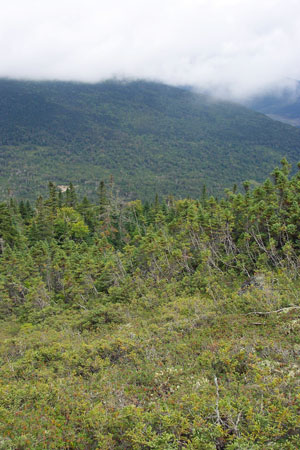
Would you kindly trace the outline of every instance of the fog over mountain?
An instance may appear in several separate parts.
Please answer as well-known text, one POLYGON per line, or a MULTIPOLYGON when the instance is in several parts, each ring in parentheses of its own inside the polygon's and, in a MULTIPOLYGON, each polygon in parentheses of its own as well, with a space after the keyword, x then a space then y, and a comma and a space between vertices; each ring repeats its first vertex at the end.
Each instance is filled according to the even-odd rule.
POLYGON ((245 105, 255 110, 263 113, 275 120, 278 120, 295 126, 300 127, 300 82, 298 82, 293 89, 283 89, 267 91, 263 94, 252 98, 245 101, 245 105))
POLYGON ((271 88, 295 90, 295 79, 300 79, 299 45, 300 41, 300 3, 296 0, 185 0, 142 1, 130 0, 123 2, 119 0, 102 1, 90 0, 57 0, 40 2, 36 0, 12 0, 9 4, 2 1, 0 21, 0 52, 1 58, 0 77, 96 82, 111 78, 156 80, 175 85, 190 85, 200 90, 204 89, 224 98, 241 99, 260 94, 271 88))

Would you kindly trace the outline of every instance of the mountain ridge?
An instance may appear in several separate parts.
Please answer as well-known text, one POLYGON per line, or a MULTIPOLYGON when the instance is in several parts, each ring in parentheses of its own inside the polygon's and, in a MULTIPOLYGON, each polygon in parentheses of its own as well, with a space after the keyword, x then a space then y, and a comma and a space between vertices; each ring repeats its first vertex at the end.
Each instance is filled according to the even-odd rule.
POLYGON ((78 186, 79 193, 94 197, 100 179, 107 180, 113 176, 117 189, 128 199, 140 198, 144 199, 151 198, 158 192, 162 195, 173 194, 178 197, 187 196, 198 197, 205 183, 209 192, 221 194, 224 188, 247 179, 260 182, 285 155, 293 164, 300 160, 300 131, 294 128, 272 120, 242 106, 227 102, 218 102, 205 95, 196 94, 183 89, 161 84, 139 81, 122 83, 115 81, 93 84, 58 82, 39 82, 8 80, 1 79, 0 84, 0 197, 5 197, 9 189, 16 197, 32 198, 37 192, 43 194, 45 186, 49 180, 59 184, 73 183, 78 186))

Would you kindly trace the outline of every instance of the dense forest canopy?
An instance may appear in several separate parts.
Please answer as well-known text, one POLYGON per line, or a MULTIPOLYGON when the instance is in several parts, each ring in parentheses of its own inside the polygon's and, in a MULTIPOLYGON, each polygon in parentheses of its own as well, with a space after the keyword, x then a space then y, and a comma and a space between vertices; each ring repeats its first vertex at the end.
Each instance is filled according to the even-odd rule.
POLYGON ((99 184, 96 203, 80 197, 71 183, 63 194, 53 182, 48 185, 48 196, 37 198, 35 203, 12 198, 0 204, 0 309, 1 321, 0 448, 4 449, 143 450, 221 450, 298 449, 300 445, 299 396, 299 368, 296 357, 300 349, 299 333, 300 195, 300 171, 291 177, 289 163, 283 158, 281 167, 275 169, 269 179, 252 189, 246 181, 243 194, 234 189, 226 191, 224 198, 219 200, 203 191, 198 199, 155 198, 153 202, 125 201, 117 194, 113 181, 99 184))
POLYGON ((208 97, 186 90, 160 84, 143 82, 119 83, 113 81, 97 84, 50 82, 27 82, 1 79, 0 84, 0 197, 3 201, 11 192, 16 198, 34 200, 37 194, 46 195, 48 182, 52 181, 59 185, 68 185, 71 181, 79 194, 95 201, 96 187, 101 179, 108 181, 112 175, 118 191, 129 200, 139 199, 152 201, 154 195, 173 195, 177 198, 199 197, 205 184, 209 193, 222 196, 224 188, 231 188, 235 182, 240 187, 243 180, 248 179, 255 183, 262 182, 284 155, 294 166, 298 161, 300 153, 300 130, 272 120, 265 116, 233 103, 219 102, 208 97))

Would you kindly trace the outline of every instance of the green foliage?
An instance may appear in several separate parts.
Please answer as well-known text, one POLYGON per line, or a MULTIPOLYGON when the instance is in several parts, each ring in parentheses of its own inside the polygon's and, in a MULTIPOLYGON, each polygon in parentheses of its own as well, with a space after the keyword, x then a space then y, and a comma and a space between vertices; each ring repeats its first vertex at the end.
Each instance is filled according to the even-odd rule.
POLYGON ((14 193, 18 198, 33 200, 38 193, 46 197, 49 179, 59 186, 69 186, 67 206, 74 207, 76 200, 73 196, 74 187, 82 194, 96 201, 99 181, 113 179, 118 189, 130 199, 153 200, 155 194, 166 195, 172 194, 178 198, 189 196, 195 198, 211 194, 222 194, 224 189, 249 178, 252 184, 260 183, 285 154, 294 165, 298 162, 300 146, 300 131, 235 104, 213 101, 209 98, 186 90, 159 84, 142 82, 123 83, 109 82, 94 84, 47 82, 41 83, 6 80, 0 81, 0 199, 6 199, 8 194, 14 193))
POLYGON ((80 200, 74 187, 59 195, 55 183, 50 183, 47 198, 38 198, 35 208, 12 200, 0 205, 1 238, 0 273, 0 449, 123 450, 254 450, 258 449, 297 450, 300 445, 300 420, 299 364, 296 357, 300 349, 299 330, 300 193, 299 174, 290 177, 288 161, 282 159, 282 167, 274 170, 272 177, 253 189, 247 188, 244 194, 227 190, 222 201, 203 193, 201 201, 191 199, 177 200, 171 197, 160 202, 158 196, 152 204, 139 201, 125 202, 113 193, 112 186, 100 185, 98 202, 94 205, 86 199, 80 200))

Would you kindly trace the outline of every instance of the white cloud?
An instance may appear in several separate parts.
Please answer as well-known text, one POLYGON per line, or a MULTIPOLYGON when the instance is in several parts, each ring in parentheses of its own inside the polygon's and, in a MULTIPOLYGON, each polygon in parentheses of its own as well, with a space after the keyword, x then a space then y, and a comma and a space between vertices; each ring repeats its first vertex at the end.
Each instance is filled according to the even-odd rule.
POLYGON ((300 79, 300 1, 294 0, 109 0, 10 0, 9 4, 0 0, 1 13, 0 18, 0 76, 23 78, 73 80, 93 82, 113 77, 142 78, 159 80, 174 84, 187 84, 237 98, 256 94, 274 86, 294 85, 291 79, 300 79))

